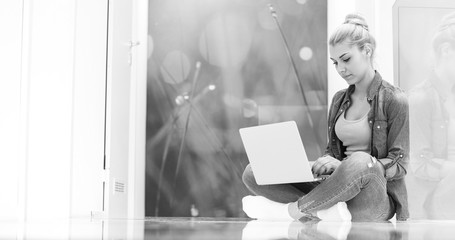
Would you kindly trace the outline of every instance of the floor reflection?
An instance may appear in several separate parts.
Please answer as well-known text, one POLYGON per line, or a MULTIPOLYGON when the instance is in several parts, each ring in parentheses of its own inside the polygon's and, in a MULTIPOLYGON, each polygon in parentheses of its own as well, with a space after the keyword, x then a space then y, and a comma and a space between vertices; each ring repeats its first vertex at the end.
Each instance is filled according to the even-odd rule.
POLYGON ((293 239, 342 240, 350 239, 355 240, 373 239, 390 240, 449 239, 454 239, 455 235, 455 221, 422 221, 394 222, 369 223, 333 222, 316 221, 310 222, 302 222, 296 221, 292 222, 266 221, 238 219, 174 219, 156 218, 147 220, 145 228, 145 239, 240 239, 244 240, 255 239, 273 240, 284 239, 295 240, 293 239))
POLYGON ((342 240, 350 239, 357 240, 363 239, 400 240, 455 239, 455 221, 419 221, 397 222, 369 223, 333 222, 316 221, 308 222, 264 221, 230 218, 225 219, 215 218, 148 218, 144 220, 105 220, 83 219, 21 222, 15 221, 0 221, 0 239, 98 239, 102 240, 107 239, 183 239, 239 239, 243 240, 258 239, 270 240, 293 239, 342 240))

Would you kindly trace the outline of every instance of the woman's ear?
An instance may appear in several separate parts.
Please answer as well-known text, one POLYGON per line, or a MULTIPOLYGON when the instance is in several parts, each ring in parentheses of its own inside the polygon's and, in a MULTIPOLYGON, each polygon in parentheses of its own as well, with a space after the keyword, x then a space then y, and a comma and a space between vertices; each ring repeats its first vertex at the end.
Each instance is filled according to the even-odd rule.
POLYGON ((370 46, 368 45, 370 44, 365 44, 363 48, 364 52, 366 56, 371 57, 372 53, 372 50, 370 46))

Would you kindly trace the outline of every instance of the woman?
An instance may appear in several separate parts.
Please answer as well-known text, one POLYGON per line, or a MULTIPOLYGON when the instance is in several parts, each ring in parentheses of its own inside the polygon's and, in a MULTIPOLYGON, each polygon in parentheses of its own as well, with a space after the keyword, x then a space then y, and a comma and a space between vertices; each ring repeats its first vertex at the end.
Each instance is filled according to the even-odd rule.
POLYGON ((431 219, 455 219, 455 208, 452 204, 455 200, 455 148, 455 20, 455 12, 444 17, 438 27, 432 41, 433 50, 435 62, 433 70, 427 80, 417 85, 410 91, 409 96, 411 126, 411 148, 410 175, 406 180, 411 189, 410 194, 414 202, 409 206, 414 212, 413 217, 431 219))
POLYGON ((243 208, 249 217, 262 219, 302 219, 300 218, 363 221, 386 221, 396 215, 397 220, 404 220, 408 219, 407 194, 404 180, 409 152, 409 130, 408 105, 406 96, 402 91, 383 80, 373 66, 373 58, 376 46, 374 38, 369 32, 365 21, 360 15, 350 14, 331 36, 329 42, 330 57, 338 73, 350 86, 336 93, 331 103, 328 120, 328 133, 329 141, 324 155, 315 161, 312 170, 316 175, 331 174, 325 181, 294 184, 268 185, 257 186, 251 167, 247 166, 243 175, 243 180, 248 189, 257 196, 248 196, 243 199, 243 208))

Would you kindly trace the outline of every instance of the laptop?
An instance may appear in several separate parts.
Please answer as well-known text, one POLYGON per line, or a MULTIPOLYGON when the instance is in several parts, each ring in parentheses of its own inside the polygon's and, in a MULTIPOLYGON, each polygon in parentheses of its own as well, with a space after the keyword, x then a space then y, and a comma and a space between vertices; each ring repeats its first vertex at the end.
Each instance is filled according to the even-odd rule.
POLYGON ((240 135, 249 161, 257 183, 261 185, 278 184, 304 182, 320 181, 327 177, 314 177, 311 170, 311 166, 304 147, 295 121, 282 122, 257 126, 243 128, 239 129, 240 135))

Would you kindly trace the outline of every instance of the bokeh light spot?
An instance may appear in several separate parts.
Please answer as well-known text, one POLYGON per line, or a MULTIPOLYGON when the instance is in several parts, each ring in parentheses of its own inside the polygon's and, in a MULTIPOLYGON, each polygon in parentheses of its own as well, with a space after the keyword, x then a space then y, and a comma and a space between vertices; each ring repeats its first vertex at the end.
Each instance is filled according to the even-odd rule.
POLYGON ((311 48, 307 47, 304 47, 300 49, 299 55, 301 59, 305 61, 309 61, 312 57, 313 56, 313 52, 311 48))

